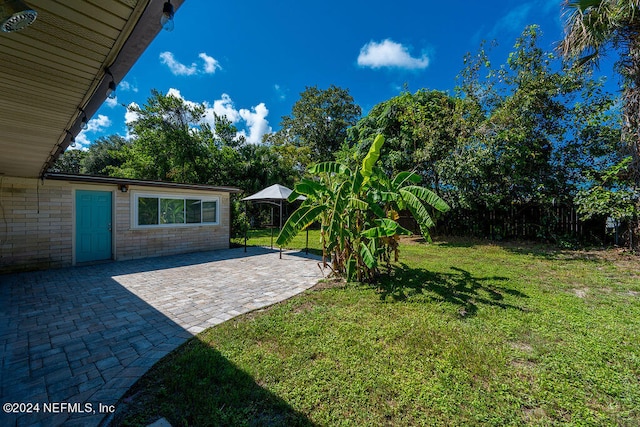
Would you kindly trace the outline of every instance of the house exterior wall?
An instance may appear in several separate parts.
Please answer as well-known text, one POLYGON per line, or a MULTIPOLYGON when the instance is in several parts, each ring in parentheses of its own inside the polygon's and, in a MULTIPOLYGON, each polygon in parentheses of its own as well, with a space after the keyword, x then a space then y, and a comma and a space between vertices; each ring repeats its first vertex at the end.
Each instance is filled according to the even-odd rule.
POLYGON ((230 199, 228 193, 207 192, 187 190, 181 190, 151 189, 132 185, 127 193, 117 192, 116 201, 116 247, 117 259, 122 260, 150 257, 227 248, 229 247, 230 220, 230 199), (168 195, 187 195, 195 197, 212 196, 219 197, 220 202, 219 225, 202 225, 182 227, 170 227, 138 229, 132 223, 135 219, 133 205, 136 192, 147 194, 168 195))
POLYGON ((116 185, 81 183, 51 180, 42 181, 35 179, 7 177, 0 176, 0 273, 71 266, 75 263, 74 200, 76 189, 113 191, 113 259, 122 260, 228 248, 230 228, 230 198, 228 193, 199 190, 159 189, 142 186, 131 186, 127 193, 120 192, 116 185), (206 224, 180 227, 138 228, 132 225, 134 196, 136 190, 146 194, 183 195, 219 198, 219 221, 217 225, 206 224))
POLYGON ((68 266, 72 264, 72 192, 68 184, 64 182, 47 181, 43 183, 36 179, 0 177, 0 272, 68 266))

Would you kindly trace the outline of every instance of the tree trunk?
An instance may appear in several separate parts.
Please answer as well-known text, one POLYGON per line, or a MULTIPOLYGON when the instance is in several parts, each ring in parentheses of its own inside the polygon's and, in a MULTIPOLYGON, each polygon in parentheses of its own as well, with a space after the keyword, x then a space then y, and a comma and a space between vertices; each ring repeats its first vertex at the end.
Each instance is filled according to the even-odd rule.
POLYGON ((639 240, 640 232, 640 194, 640 43, 638 31, 632 29, 630 38, 628 54, 622 61, 622 72, 624 79, 623 95, 624 109, 623 138, 627 142, 632 161, 629 169, 633 185, 632 192, 634 199, 635 211, 630 224, 630 245, 632 250, 640 250, 639 240))

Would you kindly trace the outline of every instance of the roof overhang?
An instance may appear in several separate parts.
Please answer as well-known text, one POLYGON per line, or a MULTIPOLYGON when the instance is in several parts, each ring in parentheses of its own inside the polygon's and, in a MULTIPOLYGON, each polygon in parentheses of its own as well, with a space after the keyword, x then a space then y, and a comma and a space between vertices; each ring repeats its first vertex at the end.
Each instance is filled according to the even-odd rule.
MULTIPOLYGON (((23 177, 43 177, 47 170, 64 151, 81 130, 81 122, 85 114, 88 120, 106 100, 109 83, 113 80, 116 84, 120 82, 161 29, 159 22, 165 0, 27 0, 28 5, 39 13, 35 23, 20 31, 0 34, 0 130, 0 175, 23 177)), ((185 0, 172 0, 176 10, 185 0)))
POLYGON ((192 190, 199 190, 220 192, 233 193, 238 193, 242 190, 234 187, 222 186, 215 186, 199 184, 191 184, 161 181, 145 180, 88 175, 80 175, 61 173, 48 173, 44 175, 44 179, 91 184, 102 184, 124 186, 139 186, 171 189, 192 190))

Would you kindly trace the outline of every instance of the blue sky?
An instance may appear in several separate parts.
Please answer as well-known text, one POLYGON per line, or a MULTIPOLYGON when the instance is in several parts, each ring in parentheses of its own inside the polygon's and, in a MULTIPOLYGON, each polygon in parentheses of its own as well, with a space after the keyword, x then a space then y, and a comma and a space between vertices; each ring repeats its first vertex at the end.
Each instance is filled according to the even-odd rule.
POLYGON ((292 106, 306 86, 317 86, 324 90, 332 84, 348 89, 365 114, 376 104, 399 94, 405 86, 412 92, 422 88, 452 91, 456 84, 456 76, 462 68, 464 53, 477 51, 482 40, 497 40, 498 46, 492 50, 492 61, 497 65, 504 62, 517 37, 527 24, 538 24, 543 34, 541 46, 550 50, 563 37, 561 0, 486 0, 482 2, 463 0, 437 1, 397 0, 393 2, 373 0, 365 2, 326 0, 322 2, 283 1, 271 2, 248 0, 240 2, 222 2, 206 0, 186 0, 175 16, 175 29, 171 32, 162 31, 118 86, 116 100, 108 100, 90 121, 89 128, 77 137, 78 148, 83 148, 100 136, 112 134, 127 135, 126 121, 133 119, 124 106, 131 103, 144 104, 153 89, 179 96, 190 102, 205 103, 210 119, 214 112, 226 115, 251 142, 259 142, 265 132, 278 130, 282 115, 290 114, 292 106))

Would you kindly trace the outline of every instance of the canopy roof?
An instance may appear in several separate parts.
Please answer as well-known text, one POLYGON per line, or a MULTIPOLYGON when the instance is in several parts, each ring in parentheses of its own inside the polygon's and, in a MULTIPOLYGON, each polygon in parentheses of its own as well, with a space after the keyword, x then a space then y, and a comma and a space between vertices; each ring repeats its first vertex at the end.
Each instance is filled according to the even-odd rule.
MULTIPOLYGON (((278 184, 274 184, 250 196, 243 198, 242 201, 270 201, 287 200, 290 195, 293 191, 286 187, 278 184)), ((304 196, 300 196, 296 199, 301 200, 305 200, 304 196)))

